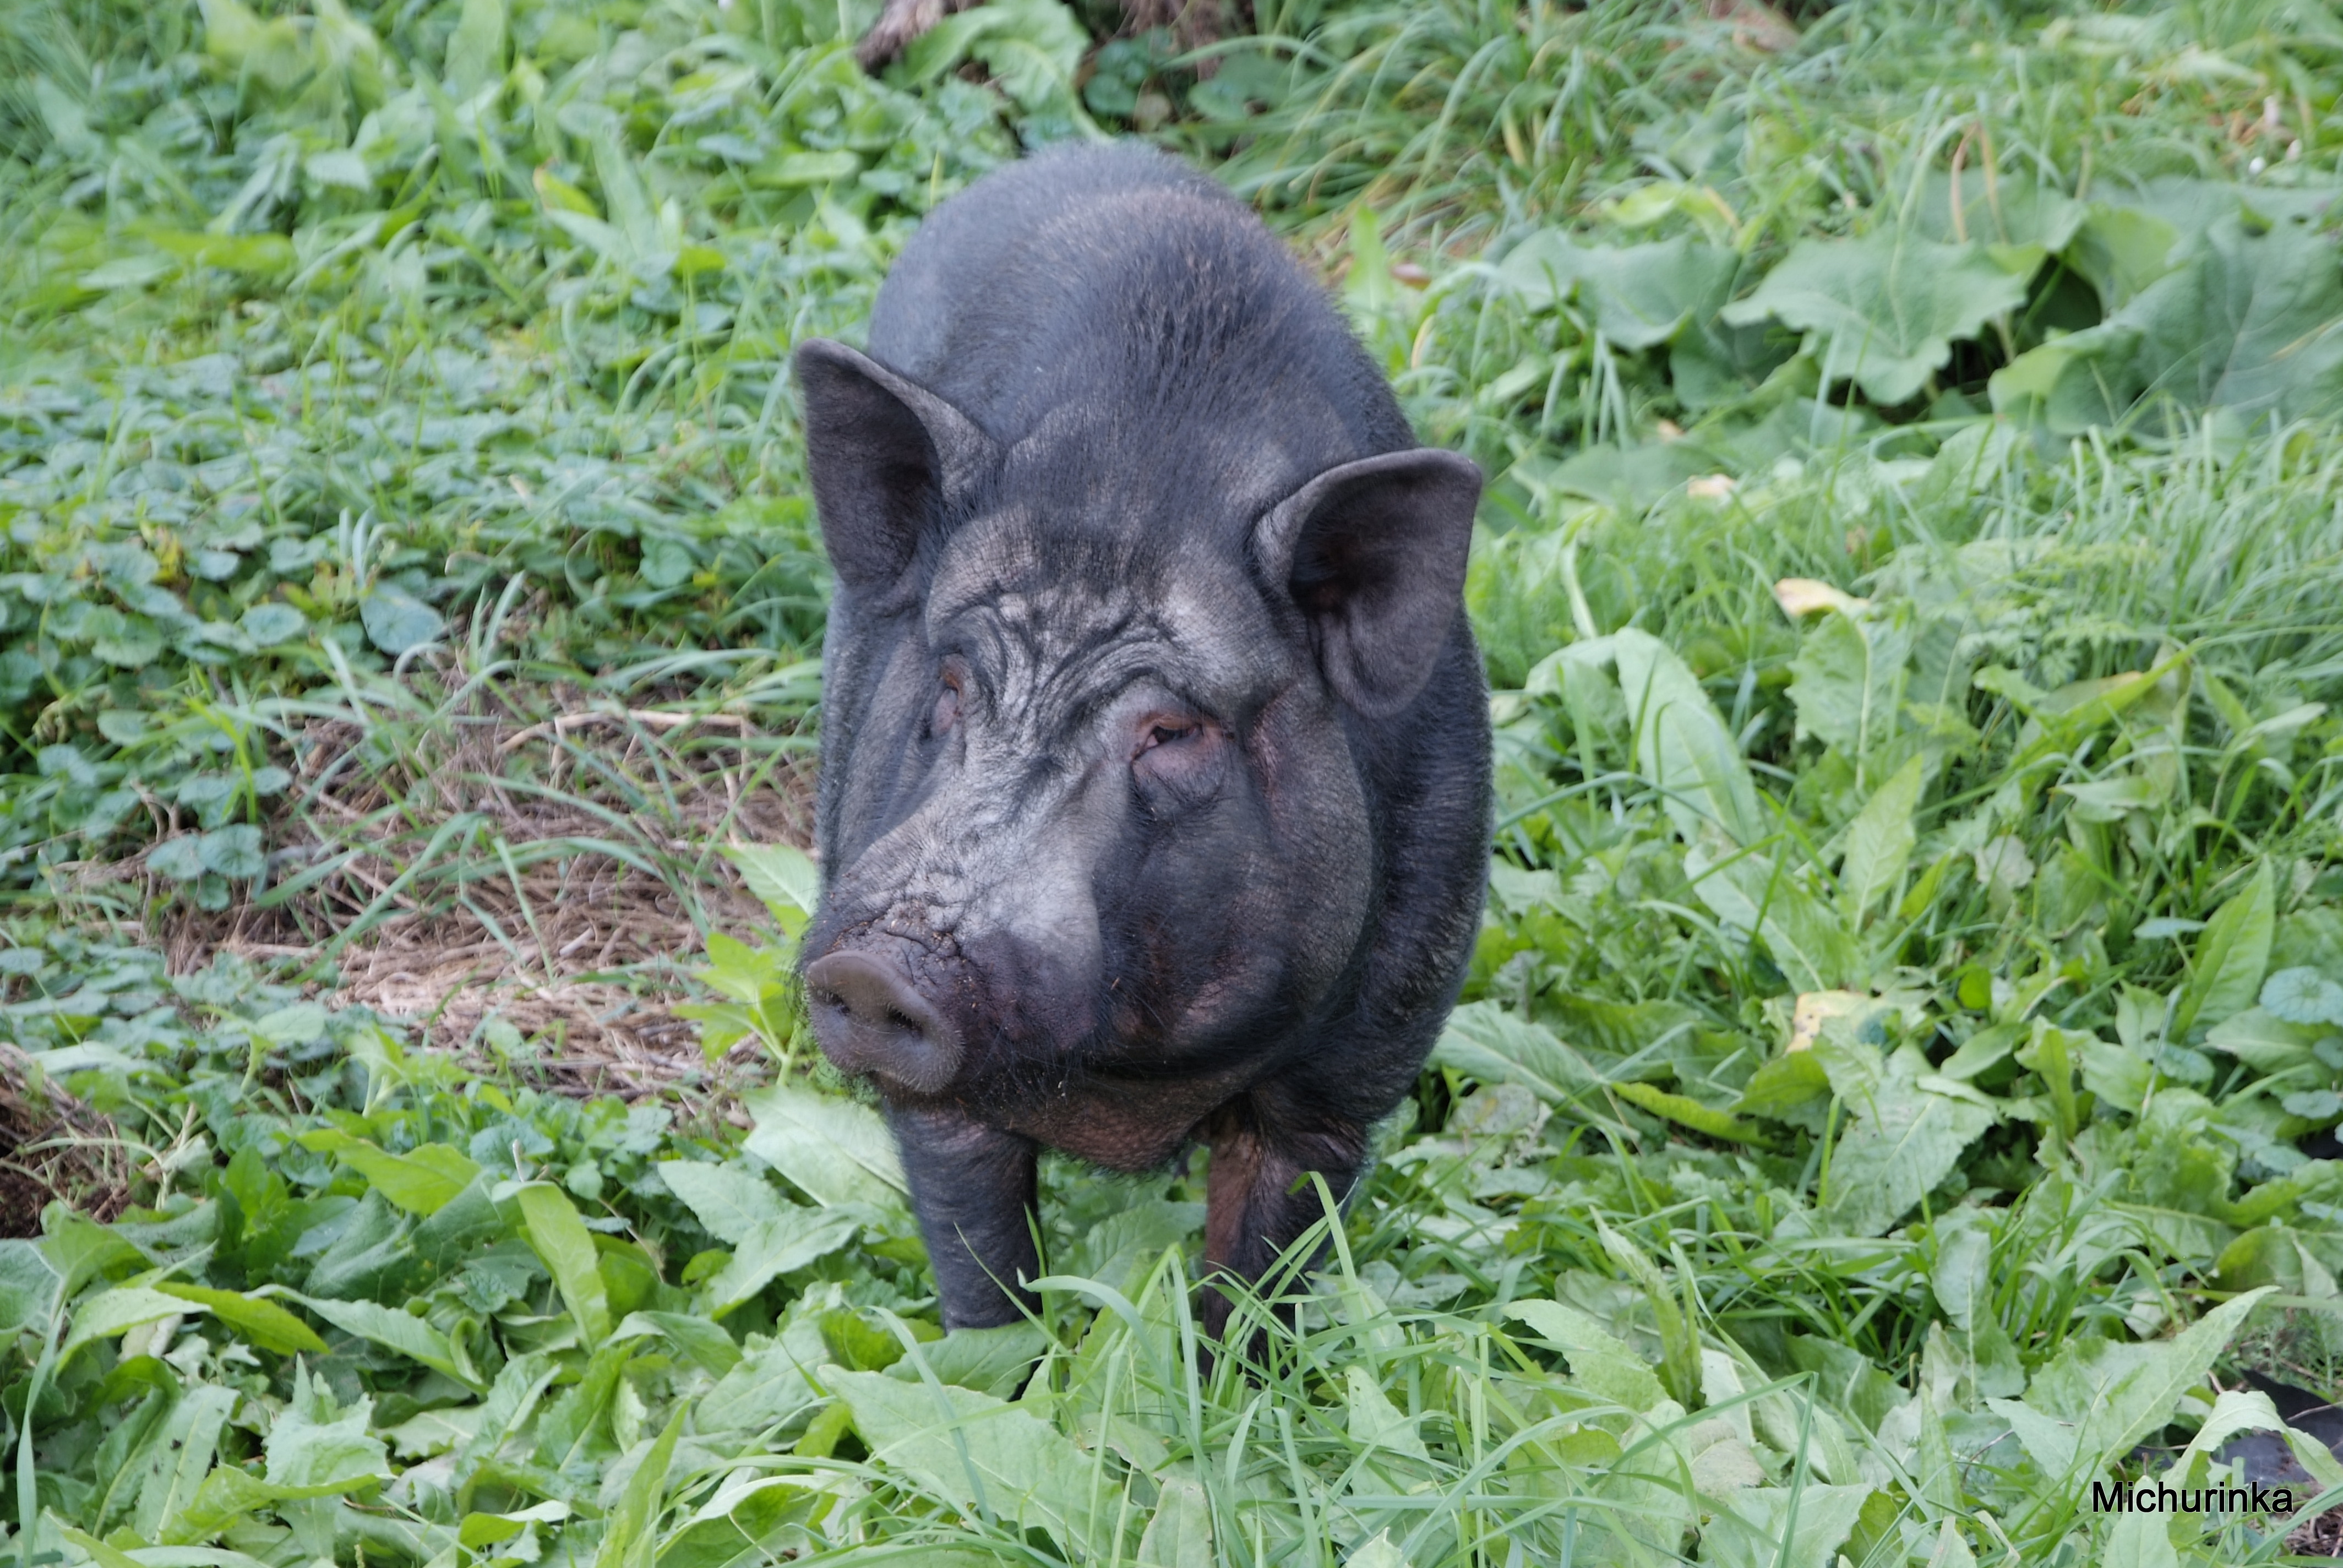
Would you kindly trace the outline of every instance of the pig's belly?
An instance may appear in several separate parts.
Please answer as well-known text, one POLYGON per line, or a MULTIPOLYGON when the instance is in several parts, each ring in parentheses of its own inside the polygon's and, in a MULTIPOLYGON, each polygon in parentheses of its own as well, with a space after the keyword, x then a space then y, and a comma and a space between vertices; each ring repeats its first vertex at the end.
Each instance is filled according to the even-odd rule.
POLYGON ((1243 1075, 1225 1072, 1194 1080, 1121 1081, 1091 1080, 1060 1096, 1024 1103, 997 1120, 1007 1129, 1110 1170, 1140 1173, 1169 1163, 1208 1115, 1243 1090, 1243 1075))

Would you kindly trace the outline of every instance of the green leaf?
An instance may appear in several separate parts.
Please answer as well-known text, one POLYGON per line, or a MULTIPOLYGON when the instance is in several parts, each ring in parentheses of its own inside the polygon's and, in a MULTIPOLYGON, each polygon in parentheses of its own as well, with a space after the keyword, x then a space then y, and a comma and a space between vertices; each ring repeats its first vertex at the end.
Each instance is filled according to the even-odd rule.
POLYGON ((1917 839, 1914 820, 1925 776, 1924 759, 1915 756, 1876 789, 1847 828, 1845 854, 1840 872, 1840 910, 1851 924, 1859 924, 1875 901, 1890 894, 1904 874, 1917 839))
POLYGON ((25 1331, 45 1332, 61 1301, 65 1282, 60 1271, 51 1264, 39 1243, 26 1239, 0 1240, 0 1342, 5 1342, 25 1331))
POLYGON ((679 1312, 649 1311, 630 1313, 612 1335, 614 1342, 649 1332, 657 1332, 719 1380, 732 1371, 742 1360, 741 1351, 727 1331, 707 1319, 679 1312))
POLYGON ((1855 1236, 1884 1234, 1949 1174, 1965 1149, 1995 1123, 1995 1113, 1985 1103, 1922 1085, 1925 1066, 1900 1053, 1880 1069, 1860 1060, 1865 1052, 1876 1062, 1877 1048, 1825 1037, 1813 1047, 1851 1116, 1829 1156, 1826 1196, 1820 1206, 1829 1224, 1855 1236))
POLYGON ((2260 991, 2260 1009, 2282 1021, 2304 1026, 2328 1025, 2343 1027, 2343 988, 2308 967, 2295 967, 2270 975, 2260 991))
POLYGON ((236 824, 203 833, 197 853, 203 869, 234 879, 248 879, 258 877, 266 867, 260 829, 248 824, 236 824))
POLYGON ((202 858, 201 835, 183 834, 161 841, 149 849, 146 857, 146 869, 178 882, 191 882, 203 875, 206 869, 202 858))
POLYGON ((1636 765, 1654 788, 1663 791, 1663 807, 1683 838, 1696 843, 1704 822, 1717 825, 1735 844, 1753 845, 1768 830, 1745 760, 1696 678, 1673 649, 1646 633, 1628 628, 1608 638, 1624 698, 1634 726, 1636 765))
POLYGON ((440 638, 446 631, 445 622, 438 613, 395 584, 379 581, 360 601, 360 618, 367 637, 380 651, 395 657, 440 638))
POLYGON ((363 1175, 387 1201, 412 1214, 429 1216, 451 1201, 479 1174, 480 1168, 460 1151, 445 1144, 425 1144, 406 1154, 390 1154, 369 1142, 332 1129, 319 1129, 299 1134, 296 1140, 310 1150, 329 1154, 363 1175))
POLYGON ((1003 1398, 1013 1397, 1051 1342, 1044 1330, 1027 1321, 991 1327, 953 1329, 941 1339, 920 1343, 886 1369, 889 1374, 908 1381, 920 1381, 923 1370, 940 1381, 1003 1398))
POLYGON ((2255 233, 2234 210, 2206 228, 2190 260, 2148 283, 2098 326, 2045 344, 1995 374, 1990 388, 1996 411, 2043 418, 2055 434, 2073 434, 2121 418, 2143 399, 2168 395, 2187 409, 2232 409, 2237 424, 2323 417, 2343 408, 2343 285, 2327 243, 2311 226, 2282 224, 2255 233))
POLYGON ((1662 1091, 1650 1084, 1621 1081, 1609 1085, 1613 1093, 1651 1112, 1721 1141, 1761 1143, 1766 1140, 1763 1131, 1726 1111, 1712 1109, 1684 1095, 1662 1091))
POLYGON ((253 1344, 279 1354, 289 1355, 303 1352, 323 1354, 328 1348, 307 1323, 269 1300, 236 1292, 163 1281, 154 1287, 164 1294, 201 1305, 222 1322, 240 1332, 253 1344))
POLYGON ((1415 1420, 1398 1409, 1383 1392, 1368 1369, 1354 1363, 1345 1370, 1347 1434, 1353 1446, 1363 1449, 1383 1448, 1404 1457, 1429 1462, 1430 1455, 1418 1432, 1415 1420))
POLYGON ((1861 959, 1852 937, 1835 913, 1792 873, 1767 858, 1749 854, 1719 852, 1704 845, 1685 849, 1684 864, 1696 897, 1738 932, 1757 936, 1796 992, 1827 991, 1856 979, 1861 959))
POLYGON ((1819 739, 1851 761, 1860 763, 1899 732, 1898 715, 1913 637, 1899 618, 1872 609, 1833 609, 1822 615, 1805 636, 1792 664, 1790 695, 1797 711, 1799 736, 1819 739))
POLYGON ((826 1207, 864 1203, 884 1208, 900 1208, 907 1187, 891 1136, 880 1116, 865 1106, 786 1081, 742 1099, 755 1123, 744 1147, 826 1207))
POLYGON ((2057 1423, 2056 1412, 2038 1406, 2046 1374, 2038 1374, 2024 1402, 1995 1400, 1993 1409, 2010 1418, 2029 1454, 2050 1473, 2064 1480, 2100 1474, 2148 1434, 2169 1422, 2185 1393, 2199 1386, 2268 1288, 2264 1286, 2222 1303, 2172 1340, 2126 1348, 2134 1353, 2123 1358, 2102 1358, 2113 1375, 2072 1425, 2057 1423))
POLYGON ((610 1326, 608 1303, 592 1236, 567 1196, 548 1183, 534 1182, 518 1186, 510 1194, 521 1210, 527 1240, 547 1268, 577 1323, 582 1342, 598 1347, 609 1336, 610 1326))
POLYGON ((485 1387, 483 1381, 460 1356, 450 1340, 427 1322, 400 1310, 365 1301, 339 1301, 297 1296, 312 1312, 346 1332, 380 1344, 477 1390, 485 1387))
POLYGON ((824 1397, 808 1376, 824 1360, 824 1347, 818 1324, 802 1319, 786 1329, 776 1342, 749 1351, 701 1401, 697 1420, 699 1431, 760 1432, 788 1422, 824 1397))
POLYGON ((254 605, 243 613, 238 624, 254 643, 263 648, 284 644, 302 637, 307 628, 307 620, 299 609, 288 604, 274 601, 265 601, 254 605))
POLYGON ((1576 246, 1560 230, 1536 230, 1511 249, 1495 269, 1496 277, 1534 307, 1558 307, 1574 293, 1605 338, 1615 347, 1637 351, 1671 340, 1698 314, 1711 313, 1721 307, 1739 262, 1734 252, 1682 236, 1625 247, 1576 246))
POLYGON ((507 36, 507 14, 504 0, 464 0, 457 28, 447 40, 445 55, 450 84, 458 98, 468 100, 504 74, 507 36))
POLYGON ((1643 1358, 1587 1312, 1555 1301, 1527 1300, 1509 1303, 1506 1315, 1528 1324, 1533 1331, 1565 1354, 1573 1376, 1591 1392, 1633 1412, 1654 1410, 1668 1395, 1658 1376, 1643 1358))
POLYGON ((1566 1105, 1590 1095, 1598 1096, 1607 1081, 1583 1056, 1544 1026, 1493 1001, 1468 1003, 1453 1010, 1433 1052, 1433 1064, 1459 1071, 1484 1083, 1520 1083, 1551 1104, 1566 1105))
POLYGON ((751 893, 777 910, 794 910, 810 916, 818 906, 820 889, 820 872, 805 852, 787 844, 727 846, 723 852, 740 872, 751 893))
POLYGON ((160 1540, 198 1493, 212 1466, 221 1436, 239 1398, 235 1391, 215 1385, 198 1385, 176 1401, 129 1467, 132 1473, 122 1495, 136 1498, 129 1525, 142 1539, 160 1540))
POLYGON ((69 1332, 59 1351, 56 1362, 61 1366, 80 1348, 97 1340, 116 1337, 134 1328, 187 1312, 207 1311, 204 1306, 147 1287, 126 1284, 89 1296, 75 1309, 69 1332))
POLYGON ((804 1267, 848 1245, 860 1230, 860 1217, 843 1209, 818 1210, 788 1205, 783 1211, 754 1227, 737 1245, 731 1261, 705 1286, 705 1300, 711 1317, 720 1317, 758 1294, 775 1277, 804 1267))
POLYGON ((1076 99, 1072 79, 1091 45, 1089 35, 1069 8, 1056 0, 997 0, 992 4, 945 17, 911 44, 904 56, 905 74, 915 82, 931 83, 969 59, 980 61, 1008 96, 1027 111, 1045 113, 1072 127, 1090 128, 1090 121, 1076 99))
POLYGON ((2193 1027, 2217 1025, 2253 1006, 2262 983, 2269 955, 2274 924, 2274 887, 2269 863, 2261 861, 2246 889, 2230 899, 2214 914, 2196 944, 2190 973, 2175 1003, 2170 1033, 2175 1040, 2185 1040, 2193 1027))
POLYGON ((2024 304, 2026 281, 2001 268, 1979 244, 1946 245, 1892 229, 1881 229, 1856 239, 1802 239, 1748 298, 1727 307, 1722 314, 1728 323, 1749 325, 1770 317, 1816 339, 1825 380, 1850 377, 1873 403, 1886 406, 1909 402, 1950 358, 1953 342, 1975 338, 1988 321, 2024 304))
POLYGON ((657 1543, 654 1526, 663 1497, 669 1467, 689 1405, 679 1401, 664 1428, 626 1483, 616 1507, 610 1511, 594 1561, 594 1568, 649 1568, 657 1543))
POLYGON ((1810 1483, 1797 1488, 1754 1487, 1734 1491, 1703 1530, 1702 1562, 1724 1568, 1830 1568, 1874 1489, 1867 1483, 1831 1484, 1810 1483))
POLYGON ((303 1370, 297 1374, 295 1396, 275 1418, 265 1443, 266 1478, 272 1485, 297 1488, 327 1485, 346 1489, 368 1480, 390 1478, 386 1443, 369 1431, 372 1400, 362 1396, 347 1407, 340 1406, 322 1379, 303 1370))
POLYGON ((855 1427, 879 1466, 897 1471, 977 1515, 1046 1531, 1081 1561, 1100 1556, 1114 1528, 1112 1493, 1093 1487, 1091 1460, 1055 1429, 1021 1408, 969 1389, 907 1383, 877 1372, 855 1372, 826 1370, 823 1380, 848 1406, 855 1427), (1093 1517, 1094 1502, 1107 1508, 1104 1517, 1093 1517))
POLYGON ((711 1235, 736 1247, 763 1225, 782 1219, 787 1205, 768 1181, 739 1163, 719 1165, 707 1162, 668 1161, 656 1167, 664 1183, 689 1207, 711 1235))
MULTIPOLYGON (((1136 1560, 1141 1568, 1212 1568, 1215 1562, 1212 1508, 1204 1488, 1196 1481, 1173 1478, 1161 1485, 1155 1509, 1140 1541, 1136 1560)), ((1355 1553, 1349 1561, 1354 1563, 1359 1560, 1355 1553)))

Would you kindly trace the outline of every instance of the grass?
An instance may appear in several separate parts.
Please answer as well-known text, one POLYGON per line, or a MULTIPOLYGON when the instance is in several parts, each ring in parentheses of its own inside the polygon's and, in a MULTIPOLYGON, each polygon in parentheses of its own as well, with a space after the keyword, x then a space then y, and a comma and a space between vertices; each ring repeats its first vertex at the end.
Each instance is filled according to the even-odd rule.
MULTIPOLYGON (((1203 64, 1154 35, 1091 44, 1062 6, 1008 0, 953 20, 880 82, 847 54, 863 13, 768 1, 201 8, 42 0, 0 15, 0 1362, 8 1541, 25 1563, 314 1563, 712 1568, 769 1559, 1209 1563, 2273 1562, 2326 1525, 2231 1511, 2175 1520, 2096 1511, 2094 1483, 2218 1479, 2224 1439, 2278 1421, 2247 1372, 2333 1396, 2343 1049, 2343 485, 2335 29, 2298 5, 1264 5, 1203 64), (1463 1003, 1318 1270, 1265 1284, 1259 1357, 1202 1357, 1191 1316, 1201 1165, 1136 1181, 1046 1166, 1044 1312, 1015 1329, 940 1336, 922 1252, 872 1113, 815 1069, 792 994, 826 578, 804 496, 785 359, 802 336, 856 332, 888 261, 925 210, 1027 144, 1139 127, 1217 172, 1324 270, 1423 429, 1492 475, 1467 596, 1495 687, 1501 823, 1487 919, 1463 1003)), ((2304 1504, 2343 1467, 2298 1435, 2304 1504)))

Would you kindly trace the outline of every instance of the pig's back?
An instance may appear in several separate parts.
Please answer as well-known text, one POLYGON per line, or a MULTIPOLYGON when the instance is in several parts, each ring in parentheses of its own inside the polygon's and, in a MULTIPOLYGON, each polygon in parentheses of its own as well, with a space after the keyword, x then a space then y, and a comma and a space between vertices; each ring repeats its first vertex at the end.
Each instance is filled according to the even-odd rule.
POLYGON ((1134 468, 1242 475, 1245 502, 1265 506, 1335 463, 1416 445, 1394 398, 1319 286, 1245 206, 1207 178, 1144 146, 1127 144, 1046 154, 992 174, 930 215, 890 272, 873 309, 871 355, 951 401, 1007 448, 1050 423, 1080 425, 1093 460, 1134 468))

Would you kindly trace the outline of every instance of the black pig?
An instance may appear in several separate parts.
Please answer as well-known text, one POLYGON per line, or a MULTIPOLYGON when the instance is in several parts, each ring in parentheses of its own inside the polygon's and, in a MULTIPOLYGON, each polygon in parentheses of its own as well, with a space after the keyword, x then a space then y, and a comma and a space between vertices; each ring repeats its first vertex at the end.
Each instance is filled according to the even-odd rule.
MULTIPOLYGON (((798 349, 812 489, 838 587, 828 635, 818 827, 824 898, 803 942, 805 983, 820 1047, 843 1072, 874 1077, 900 1147, 950 1326, 1001 1324, 1029 1305, 1038 1145, 1131 1172, 1161 1165, 1194 1139, 1210 1144, 1206 1256, 1214 1268, 1252 1281, 1323 1211, 1307 1173, 1345 1195, 1363 1172, 1369 1129, 1408 1092, 1453 1001, 1477 928, 1489 836, 1489 739, 1484 687, 1461 593, 1480 475, 1465 457, 1418 446, 1393 396, 1322 292, 1248 209, 1200 175, 1129 145, 1047 155, 992 175, 930 216, 880 291, 866 356, 825 340, 798 349)), ((1230 1302, 1210 1291, 1204 1320, 1217 1335, 1230 1302)))

